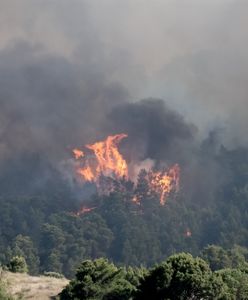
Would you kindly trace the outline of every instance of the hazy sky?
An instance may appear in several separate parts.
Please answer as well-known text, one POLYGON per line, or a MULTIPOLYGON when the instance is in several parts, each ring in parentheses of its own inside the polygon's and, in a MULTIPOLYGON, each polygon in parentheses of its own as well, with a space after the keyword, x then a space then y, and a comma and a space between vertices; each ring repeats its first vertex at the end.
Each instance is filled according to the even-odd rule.
MULTIPOLYGON (((8 53, 15 51, 15 60, 18 65, 23 58, 23 45, 28 44, 33 50, 32 61, 49 56, 57 57, 95 73, 99 72, 105 83, 118 83, 128 92, 130 101, 152 96, 162 98, 169 104, 198 125, 202 131, 217 127, 225 127, 229 141, 245 144, 248 140, 247 130, 248 124, 248 9, 248 0, 87 0, 0 0, 0 59, 4 59, 8 53)), ((5 77, 2 71, 0 77, 5 77)), ((28 56, 24 58, 28 61, 28 56)))

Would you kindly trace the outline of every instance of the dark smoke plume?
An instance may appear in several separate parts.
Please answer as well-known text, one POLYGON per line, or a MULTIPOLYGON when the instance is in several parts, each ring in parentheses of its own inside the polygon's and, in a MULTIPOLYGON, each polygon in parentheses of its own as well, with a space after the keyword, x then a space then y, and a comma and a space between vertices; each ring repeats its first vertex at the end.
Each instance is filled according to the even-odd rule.
MULTIPOLYGON (((124 156, 130 164, 138 163, 148 159, 152 160, 157 167, 177 163, 183 166, 189 178, 199 178, 200 170, 197 154, 198 148, 196 139, 197 127, 184 120, 183 116, 168 107, 163 100, 150 98, 135 102, 129 102, 129 93, 120 83, 108 80, 103 68, 96 69, 87 62, 78 65, 65 58, 41 53, 39 47, 33 47, 26 43, 19 43, 0 53, 0 97, 1 101, 0 120, 0 157, 1 169, 0 184, 4 193, 14 189, 18 193, 41 193, 42 187, 64 185, 64 179, 74 176, 61 168, 61 162, 71 159, 71 150, 75 147, 81 147, 85 144, 90 143, 103 139, 109 134, 128 133, 128 138, 122 142, 121 147, 124 156), (57 179, 61 175, 63 179, 57 179)), ((204 170, 204 183, 208 182, 208 177, 213 180, 215 172, 215 163, 211 163, 204 170)), ((194 179, 188 181, 188 188, 193 190, 194 179)))
POLYGON ((124 132, 128 134, 128 138, 125 144, 127 155, 130 156, 130 159, 139 160, 151 159, 158 163, 161 162, 180 162, 185 156, 188 148, 194 141, 194 137, 197 130, 195 126, 186 122, 181 115, 167 107, 164 101, 160 99, 155 99, 149 98, 133 103, 127 103, 119 105, 113 109, 109 116, 110 130, 115 130, 118 132, 124 132))
POLYGON ((13 159, 21 153, 39 153, 53 161, 62 159, 68 151, 76 145, 81 145, 97 138, 99 128, 105 116, 113 107, 127 98, 127 92, 119 83, 109 83, 101 71, 89 70, 87 65, 78 66, 61 57, 40 54, 38 50, 23 43, 0 53, 0 156, 0 160, 13 159))
POLYGON ((215 154, 222 142, 222 137, 218 136, 217 150, 210 147, 211 139, 207 138, 209 131, 216 127, 226 128, 224 138, 233 147, 247 144, 247 29, 247 7, 242 0, 233 1, 181 0, 161 1, 143 4, 128 0, 123 4, 117 0, 109 0, 108 4, 86 0, 69 2, 61 0, 59 6, 52 1, 3 1, 1 5, 0 80, 0 190, 17 189, 25 192, 25 186, 32 192, 39 190, 61 170, 61 163, 71 158, 72 148, 103 139, 109 134, 125 132, 130 136, 120 144, 121 151, 129 163, 150 159, 158 165, 178 163, 182 166, 185 176, 185 184, 192 193, 198 189, 194 197, 216 189, 224 172, 215 160, 215 154), (133 99, 151 97, 166 99, 167 107, 162 100, 150 99, 134 102, 133 99))

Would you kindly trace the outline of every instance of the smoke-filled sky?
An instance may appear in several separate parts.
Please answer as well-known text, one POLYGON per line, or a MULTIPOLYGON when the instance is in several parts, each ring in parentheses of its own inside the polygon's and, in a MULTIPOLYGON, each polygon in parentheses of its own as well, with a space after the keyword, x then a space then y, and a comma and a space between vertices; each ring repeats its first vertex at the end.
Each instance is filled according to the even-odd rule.
MULTIPOLYGON (((170 110, 164 114, 168 121, 172 118, 178 128, 174 131, 166 125, 166 121, 161 121, 162 115, 158 115, 160 122, 165 128, 164 135, 174 133, 191 138, 193 122, 197 127, 200 136, 215 128, 221 129, 224 141, 229 145, 247 144, 248 78, 248 2, 244 0, 113 0, 48 0, 1 0, 0 7, 0 156, 5 158, 13 151, 31 149, 44 149, 49 156, 55 157, 61 147, 65 153, 74 146, 80 146, 103 136, 101 130, 106 130, 113 119, 113 107, 120 117, 116 122, 116 129, 127 119, 129 124, 143 124, 130 120, 129 108, 143 107, 142 103, 135 106, 126 103, 149 97, 164 99, 167 106, 179 112, 183 118, 170 110), (124 115, 120 110, 124 107, 124 115)), ((142 120, 142 113, 137 114, 142 120)))

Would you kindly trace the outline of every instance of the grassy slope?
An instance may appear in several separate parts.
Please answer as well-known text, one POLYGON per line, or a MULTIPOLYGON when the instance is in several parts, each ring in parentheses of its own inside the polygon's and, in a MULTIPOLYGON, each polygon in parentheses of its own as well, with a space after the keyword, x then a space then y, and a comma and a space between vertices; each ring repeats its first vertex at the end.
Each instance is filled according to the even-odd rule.
POLYGON ((14 273, 3 271, 1 275, 2 280, 7 284, 7 289, 14 297, 18 298, 18 295, 22 299, 27 299, 46 300, 50 299, 58 294, 69 281, 66 279, 59 279, 50 277, 42 276, 37 277, 35 276, 30 276, 26 274, 14 273))

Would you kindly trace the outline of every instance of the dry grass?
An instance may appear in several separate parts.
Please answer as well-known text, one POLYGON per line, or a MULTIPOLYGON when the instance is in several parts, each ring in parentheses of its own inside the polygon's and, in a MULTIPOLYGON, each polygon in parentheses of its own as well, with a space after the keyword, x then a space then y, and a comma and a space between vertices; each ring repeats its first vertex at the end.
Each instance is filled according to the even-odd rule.
POLYGON ((13 273, 4 271, 1 276, 2 280, 6 283, 8 287, 8 291, 16 298, 23 299, 28 299, 45 300, 52 299, 70 282, 66 279, 59 279, 51 277, 42 276, 36 277, 38 276, 30 276, 26 274, 17 273, 13 273))

